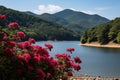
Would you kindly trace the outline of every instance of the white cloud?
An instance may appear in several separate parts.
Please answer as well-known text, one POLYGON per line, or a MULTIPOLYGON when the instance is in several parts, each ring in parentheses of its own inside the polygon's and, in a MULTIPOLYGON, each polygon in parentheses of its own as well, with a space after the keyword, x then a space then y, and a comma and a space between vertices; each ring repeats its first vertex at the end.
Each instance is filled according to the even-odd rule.
POLYGON ((77 11, 79 11, 74 8, 70 8, 72 10, 77 11))
POLYGON ((83 10, 80 12, 83 12, 89 14, 96 14, 97 12, 96 11, 88 10, 83 10))
POLYGON ((63 8, 59 6, 50 4, 48 5, 39 5, 37 10, 36 10, 33 12, 37 14, 48 13, 53 13, 63 10, 63 8))

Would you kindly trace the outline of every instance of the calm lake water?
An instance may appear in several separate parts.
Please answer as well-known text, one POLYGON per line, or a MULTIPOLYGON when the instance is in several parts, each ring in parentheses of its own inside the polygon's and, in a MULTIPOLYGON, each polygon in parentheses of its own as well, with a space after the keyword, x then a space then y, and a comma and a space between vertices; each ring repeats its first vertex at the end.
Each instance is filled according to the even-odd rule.
POLYGON ((112 77, 120 77, 120 49, 104 48, 87 47, 78 45, 81 43, 78 41, 58 41, 54 42, 50 41, 40 41, 42 42, 38 42, 36 43, 42 46, 44 46, 45 43, 49 43, 53 45, 54 46, 54 50, 53 48, 51 52, 50 51, 51 56, 54 56, 55 53, 67 53, 66 50, 66 48, 73 47, 75 48, 75 50, 71 56, 77 56, 81 58, 82 62, 81 66, 81 70, 79 72, 75 72, 75 73, 80 74, 86 74, 94 76, 112 77))

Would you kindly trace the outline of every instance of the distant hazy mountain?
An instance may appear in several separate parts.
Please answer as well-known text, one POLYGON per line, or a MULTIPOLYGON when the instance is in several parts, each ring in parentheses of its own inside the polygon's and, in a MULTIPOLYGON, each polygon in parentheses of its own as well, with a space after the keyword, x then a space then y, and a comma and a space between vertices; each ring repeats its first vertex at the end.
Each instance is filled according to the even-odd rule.
MULTIPOLYGON (((26 33, 27 37, 32 37, 36 39, 37 40, 79 40, 80 36, 74 32, 63 27, 62 26, 55 23, 44 20, 39 17, 37 17, 37 15, 31 12, 22 12, 7 8, 3 6, 0 6, 0 14, 5 14, 7 18, 6 23, 7 24, 9 24, 11 22, 17 22, 19 23, 21 27, 20 28, 26 33)), ((0 26, 8 26, 3 24, 2 25, 2 21, 0 21, 0 26)))
POLYGON ((100 16, 96 14, 94 15, 84 14, 86 13, 71 10, 69 9, 65 9, 65 10, 58 12, 54 14, 50 14, 46 13, 38 16, 41 18, 48 21, 55 22, 69 29, 79 33, 81 34, 82 32, 91 27, 95 26, 99 24, 105 23, 109 21, 108 19, 100 16))

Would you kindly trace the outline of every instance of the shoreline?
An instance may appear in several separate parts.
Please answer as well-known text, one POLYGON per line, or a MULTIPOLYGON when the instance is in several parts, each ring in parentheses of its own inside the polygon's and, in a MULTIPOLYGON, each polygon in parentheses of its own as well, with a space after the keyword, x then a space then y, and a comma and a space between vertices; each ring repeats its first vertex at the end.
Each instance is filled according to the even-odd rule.
POLYGON ((120 77, 105 77, 99 76, 95 76, 84 74, 78 74, 80 75, 76 74, 73 74, 73 76, 69 76, 68 79, 69 80, 120 80, 120 77))
POLYGON ((120 44, 112 43, 114 42, 109 42, 108 44, 102 45, 100 43, 96 42, 92 42, 90 43, 86 43, 84 44, 80 43, 81 46, 87 46, 92 47, 96 47, 109 48, 120 48, 120 44))
POLYGON ((70 77, 69 76, 68 80, 120 80, 120 78, 114 77, 107 77, 95 76, 83 75, 75 75, 70 77))

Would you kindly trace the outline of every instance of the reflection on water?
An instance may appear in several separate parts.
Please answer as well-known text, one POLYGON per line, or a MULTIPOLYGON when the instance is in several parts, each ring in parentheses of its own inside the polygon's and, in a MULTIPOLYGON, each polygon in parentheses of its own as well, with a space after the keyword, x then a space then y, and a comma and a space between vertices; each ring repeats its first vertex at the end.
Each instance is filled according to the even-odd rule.
POLYGON ((75 48, 75 52, 71 55, 74 56, 79 56, 81 59, 83 63, 81 65, 82 69, 78 72, 75 73, 82 74, 86 74, 96 76, 115 77, 120 77, 120 49, 108 48, 102 48, 88 47, 77 45, 81 42, 77 41, 60 41, 56 42, 48 41, 43 41, 36 43, 42 46, 44 46, 45 43, 49 43, 53 45, 54 46, 54 50, 53 48, 52 52, 50 52, 50 53, 53 57, 55 53, 61 53, 66 52, 66 48, 70 47, 74 47, 75 48))

